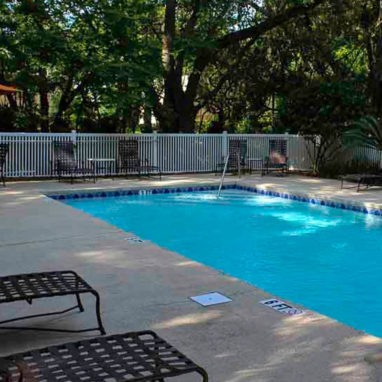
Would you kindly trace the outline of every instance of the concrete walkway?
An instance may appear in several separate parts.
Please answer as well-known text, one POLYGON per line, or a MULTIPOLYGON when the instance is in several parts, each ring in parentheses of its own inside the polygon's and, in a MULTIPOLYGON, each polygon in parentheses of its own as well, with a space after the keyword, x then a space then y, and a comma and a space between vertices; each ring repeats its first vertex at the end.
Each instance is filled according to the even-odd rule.
MULTIPOLYGON (((207 370, 212 382, 239 382, 250 381, 263 382, 382 381, 382 369, 378 364, 364 361, 365 356, 376 354, 382 350, 382 343, 380 339, 355 330, 314 312, 297 317, 286 317, 258 303, 262 299, 273 297, 255 287, 148 242, 132 244, 125 240, 130 234, 100 220, 44 196, 44 193, 64 190, 103 189, 155 186, 172 186, 188 184, 217 184, 218 178, 204 174, 203 176, 170 176, 161 180, 100 180, 96 183, 77 183, 73 185, 51 181, 22 182, 8 183, 6 189, 0 189, 0 261, 1 275, 59 269, 74 269, 100 292, 104 323, 108 333, 153 329, 207 370), (205 309, 189 300, 189 296, 217 290, 233 298, 231 303, 205 309)), ((227 182, 239 182, 269 189, 356 201, 361 204, 382 206, 382 190, 376 189, 358 193, 352 190, 340 190, 338 181, 292 176, 281 178, 273 176, 262 177, 252 176, 240 178, 228 177, 227 182)), ((85 336, 49 333, 1 331, 0 354, 3 355, 27 349, 79 339, 85 336)), ((70 298, 63 297, 36 301, 31 307, 23 302, 0 306, 0 320, 14 316, 70 306, 70 298)), ((72 328, 80 328, 95 323, 94 302, 91 297, 85 299, 85 314, 72 313, 60 318, 37 320, 32 324, 72 328)), ((187 376, 173 381, 195 381, 198 377, 187 376)))

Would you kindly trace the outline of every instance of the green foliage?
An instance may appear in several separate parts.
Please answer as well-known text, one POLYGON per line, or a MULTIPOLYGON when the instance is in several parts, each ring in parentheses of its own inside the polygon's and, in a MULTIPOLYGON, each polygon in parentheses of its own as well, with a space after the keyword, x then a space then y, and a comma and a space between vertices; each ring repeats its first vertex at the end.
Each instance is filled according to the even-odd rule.
POLYGON ((345 146, 352 148, 353 147, 362 147, 374 148, 378 150, 382 150, 382 126, 380 122, 373 116, 367 115, 361 117, 352 124, 351 128, 344 133, 344 142, 345 146))
POLYGON ((152 109, 163 131, 193 130, 212 131, 226 129, 235 132, 298 132, 307 136, 321 135, 323 144, 342 142, 342 136, 352 122, 368 112, 380 117, 378 91, 371 78, 378 78, 381 58, 379 47, 380 30, 371 0, 338 0, 322 2, 320 6, 306 10, 315 0, 267 0, 262 2, 239 0, 179 0, 174 3, 174 13, 170 12, 171 1, 159 0, 30 0, 0 2, 0 82, 16 84, 25 93, 25 103, 6 110, 7 128, 52 131, 67 131, 74 127, 83 131, 121 132, 139 130, 144 109, 152 109), (237 33, 274 22, 273 28, 242 39, 233 39, 237 33), (286 12, 302 6, 304 11, 281 22, 275 22, 286 12), (210 116, 198 126, 198 116, 202 114, 210 116))

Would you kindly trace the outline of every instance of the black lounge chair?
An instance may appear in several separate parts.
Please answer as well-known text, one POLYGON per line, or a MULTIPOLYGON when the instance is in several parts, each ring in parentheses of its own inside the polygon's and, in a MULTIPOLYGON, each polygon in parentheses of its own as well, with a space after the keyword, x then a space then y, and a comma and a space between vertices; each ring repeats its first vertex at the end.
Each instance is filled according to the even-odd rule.
POLYGON ((162 174, 159 166, 155 166, 150 164, 149 160, 146 158, 143 163, 139 155, 139 143, 137 139, 122 139, 124 140, 119 140, 118 145, 117 173, 118 174, 123 174, 127 175, 132 174, 138 174, 138 176, 145 175, 149 176, 153 174, 158 174, 161 180, 162 174))
MULTIPOLYGON (((247 168, 247 163, 246 159, 247 155, 247 140, 230 139, 229 144, 229 156, 227 168, 227 172, 235 173, 239 173, 247 168)), ((223 171, 225 166, 225 161, 217 164, 215 174, 223 171)))
POLYGON ((203 382, 208 382, 208 374, 204 369, 196 364, 152 331, 144 331, 115 335, 105 336, 29 351, 0 358, 0 382, 52 382, 56 381, 69 382, 134 382, 163 382, 169 378, 196 372, 201 376, 203 382))
POLYGON ((0 170, 1 180, 4 187, 5 187, 5 167, 6 159, 9 149, 9 144, 7 143, 0 143, 0 170))
POLYGON ((288 171, 289 167, 288 163, 287 150, 287 140, 283 139, 279 139, 277 140, 269 140, 269 155, 265 157, 263 170, 262 171, 262 175, 268 174, 272 172, 276 172, 284 176, 288 171))
POLYGON ((362 190, 366 190, 370 187, 377 186, 382 186, 382 170, 377 174, 349 174, 340 176, 341 184, 340 189, 351 189, 356 188, 357 192, 362 190), (344 187, 344 181, 356 183, 356 185, 352 186, 344 187))
POLYGON ((102 323, 100 309, 100 298, 98 292, 94 289, 83 279, 73 271, 54 271, 52 272, 46 272, 23 274, 4 276, 0 277, 0 304, 21 301, 25 301, 30 304, 36 299, 71 295, 76 297, 76 305, 61 311, 43 313, 8 319, 0 322, 0 329, 9 330, 31 330, 76 333, 95 331, 100 331, 101 334, 106 334, 102 323), (80 295, 91 293, 96 298, 96 314, 98 326, 93 328, 75 330, 67 329, 58 329, 26 326, 8 326, 9 323, 22 320, 34 318, 61 314, 78 309, 82 313, 84 310, 80 295))
POLYGON ((78 162, 75 158, 74 149, 74 144, 71 142, 65 141, 67 142, 54 141, 53 144, 54 162, 53 170, 55 174, 57 174, 59 182, 64 177, 69 177, 73 184, 74 179, 80 176, 84 179, 91 177, 95 184, 96 176, 94 167, 90 166, 86 163, 82 162, 78 162))

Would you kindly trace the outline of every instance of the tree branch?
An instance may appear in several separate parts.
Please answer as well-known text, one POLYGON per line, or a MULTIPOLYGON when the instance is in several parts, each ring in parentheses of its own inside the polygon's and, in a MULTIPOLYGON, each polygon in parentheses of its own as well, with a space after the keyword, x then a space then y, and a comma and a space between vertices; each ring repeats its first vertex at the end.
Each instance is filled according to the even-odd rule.
POLYGON ((308 5, 304 4, 300 4, 293 7, 254 26, 228 34, 218 40, 217 45, 215 49, 209 49, 203 48, 198 51, 194 65, 194 70, 190 76, 186 92, 186 96, 190 99, 194 99, 201 76, 204 70, 211 61, 217 51, 228 47, 240 41, 250 38, 254 41, 265 33, 283 24, 294 18, 307 13, 326 1, 327 0, 315 0, 308 5))
POLYGON ((220 49, 225 48, 234 43, 240 41, 250 38, 255 39, 276 27, 281 25, 286 22, 294 18, 307 13, 326 1, 327 0, 314 0, 313 2, 307 5, 305 4, 300 4, 290 8, 285 11, 262 22, 258 24, 248 28, 228 34, 218 40, 218 48, 220 49))

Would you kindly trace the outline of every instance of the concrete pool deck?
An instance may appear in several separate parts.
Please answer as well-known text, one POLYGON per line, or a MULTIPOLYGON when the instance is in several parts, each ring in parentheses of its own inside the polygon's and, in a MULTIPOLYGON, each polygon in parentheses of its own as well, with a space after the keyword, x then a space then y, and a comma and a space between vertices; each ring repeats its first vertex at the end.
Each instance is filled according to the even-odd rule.
MULTIPOLYGON (((382 381, 382 363, 365 362, 365 356, 372 356, 382 351, 382 340, 351 328, 311 311, 302 316, 287 317, 260 304, 259 301, 273 296, 253 286, 151 243, 135 244, 126 240, 130 234, 100 220, 44 196, 45 193, 78 190, 93 190, 156 186, 172 186, 198 184, 216 184, 220 180, 212 175, 165 176, 162 180, 100 180, 96 183, 77 183, 73 185, 51 181, 8 182, 6 189, 0 188, 0 266, 2 275, 60 269, 74 269, 100 292, 104 323, 108 333, 153 329, 208 371, 212 382, 335 381, 382 381), (231 303, 203 309, 187 297, 216 290, 232 298, 231 303)), ((382 190, 377 188, 358 193, 354 190, 339 190, 339 181, 296 176, 280 177, 272 176, 260 177, 255 175, 240 178, 227 177, 227 183, 238 183, 283 192, 306 194, 321 198, 329 198, 382 207, 382 190)), ((84 335, 34 332, 1 331, 0 355, 84 338, 84 335)), ((86 311, 82 314, 72 313, 56 318, 35 320, 32 324, 78 329, 94 322, 94 302, 90 296, 84 299, 86 311)), ((32 306, 22 303, 1 305, 0 320, 14 316, 70 306, 70 298, 63 297, 36 301, 32 306)), ((173 380, 186 382, 197 380, 196 375, 173 380)))

